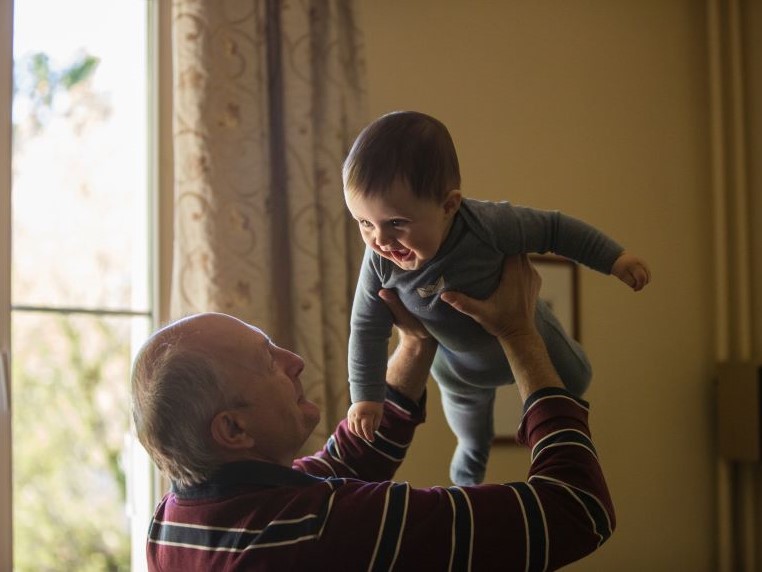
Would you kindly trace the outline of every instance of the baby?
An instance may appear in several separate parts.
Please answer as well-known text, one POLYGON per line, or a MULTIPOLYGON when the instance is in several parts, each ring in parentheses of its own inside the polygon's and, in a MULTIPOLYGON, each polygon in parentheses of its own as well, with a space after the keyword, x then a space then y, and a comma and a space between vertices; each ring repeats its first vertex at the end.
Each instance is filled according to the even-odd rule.
MULTIPOLYGON (((483 480, 493 435, 493 405, 496 387, 513 382, 512 373, 498 341, 473 320, 455 309, 440 296, 447 291, 460 292, 477 299, 489 297, 499 282, 504 257, 521 253, 556 253, 607 274, 613 274, 637 292, 651 280, 645 263, 592 226, 556 211, 545 211, 499 202, 479 201, 462 197, 458 159, 450 134, 442 122, 419 112, 394 112, 381 117, 362 130, 342 166, 346 206, 357 221, 366 249, 353 303, 349 349, 349 379, 352 404, 347 415, 352 432, 372 442, 380 421, 384 397, 388 345, 393 318, 379 294, 380 289, 394 289, 405 307, 415 315, 439 344, 430 374, 440 387, 445 415, 458 443, 450 465, 450 478, 457 485, 479 484, 483 480)), ((536 323, 562 381, 571 392, 580 397, 589 385, 592 369, 580 345, 566 333, 546 303, 537 303, 536 323)))

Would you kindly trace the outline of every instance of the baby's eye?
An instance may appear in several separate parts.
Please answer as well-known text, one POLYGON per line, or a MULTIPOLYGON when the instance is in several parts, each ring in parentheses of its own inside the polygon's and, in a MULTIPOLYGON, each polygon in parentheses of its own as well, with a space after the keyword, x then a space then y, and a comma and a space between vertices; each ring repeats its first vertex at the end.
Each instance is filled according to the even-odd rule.
POLYGON ((372 224, 367 220, 362 219, 358 221, 359 225, 363 228, 372 228, 372 224))
POLYGON ((393 219, 389 222, 393 227, 398 228, 404 226, 407 222, 407 221, 400 219, 393 219))

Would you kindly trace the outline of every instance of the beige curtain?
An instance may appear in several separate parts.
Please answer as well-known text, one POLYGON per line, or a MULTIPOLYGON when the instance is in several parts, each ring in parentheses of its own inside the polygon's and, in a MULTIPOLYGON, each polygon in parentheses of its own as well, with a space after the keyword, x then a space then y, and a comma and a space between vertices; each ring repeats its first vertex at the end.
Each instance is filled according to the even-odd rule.
POLYGON ((305 449, 318 448, 345 412, 348 402, 346 363, 349 313, 362 244, 342 202, 341 163, 364 121, 362 79, 364 75, 361 36, 356 26, 353 0, 260 1, 256 0, 173 0, 175 199, 175 236, 172 305, 173 318, 202 311, 223 311, 263 328, 280 345, 298 352, 307 362, 301 379, 308 397, 320 405, 324 418, 305 449))

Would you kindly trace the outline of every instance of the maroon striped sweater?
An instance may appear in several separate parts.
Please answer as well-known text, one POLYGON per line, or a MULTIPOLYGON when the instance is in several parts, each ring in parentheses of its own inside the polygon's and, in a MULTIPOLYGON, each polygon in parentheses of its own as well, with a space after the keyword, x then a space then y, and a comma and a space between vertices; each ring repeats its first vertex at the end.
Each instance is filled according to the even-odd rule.
POLYGON ((615 526, 613 506, 588 430, 588 404, 561 389, 544 389, 532 395, 526 404, 518 439, 531 448, 532 461, 527 482, 419 489, 390 480, 403 459, 416 427, 424 418, 424 408, 389 389, 383 422, 373 444, 352 435, 343 421, 320 453, 296 460, 292 468, 259 462, 243 462, 226 465, 204 485, 169 492, 158 506, 150 527, 147 549, 150 570, 177 571, 266 570, 270 571, 439 570, 551 570, 590 554, 610 536, 615 526))

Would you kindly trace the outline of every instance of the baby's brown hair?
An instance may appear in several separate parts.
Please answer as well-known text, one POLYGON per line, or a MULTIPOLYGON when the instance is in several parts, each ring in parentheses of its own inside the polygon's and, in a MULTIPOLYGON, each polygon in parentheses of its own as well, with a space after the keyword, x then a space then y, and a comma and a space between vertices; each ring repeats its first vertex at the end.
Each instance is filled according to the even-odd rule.
POLYGON ((458 159, 453 141, 445 125, 436 119, 423 113, 411 111, 395 111, 382 116, 364 128, 355 141, 343 165, 343 182, 345 191, 371 196, 383 194, 398 180, 406 182, 414 196, 427 199, 442 200, 451 190, 460 188, 461 182, 458 159))

